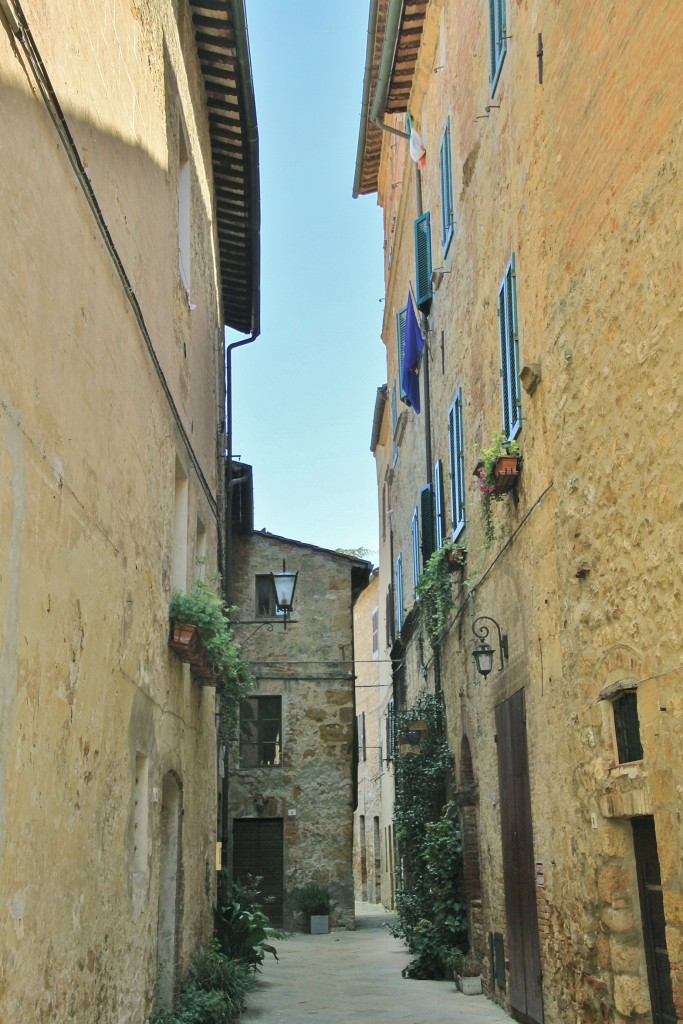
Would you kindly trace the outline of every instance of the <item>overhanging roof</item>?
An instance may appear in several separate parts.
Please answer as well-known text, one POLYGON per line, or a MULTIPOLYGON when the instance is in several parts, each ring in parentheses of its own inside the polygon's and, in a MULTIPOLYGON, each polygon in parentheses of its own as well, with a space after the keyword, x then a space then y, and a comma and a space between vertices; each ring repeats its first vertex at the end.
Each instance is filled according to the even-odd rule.
POLYGON ((260 329, 260 197, 258 136, 244 0, 190 0, 195 39, 204 85, 209 121, 220 266, 220 273, 224 324, 243 333, 258 334, 260 329))
POLYGON ((386 88, 386 95, 381 105, 380 115, 407 113, 427 7, 429 0, 371 0, 370 7, 361 117, 354 188, 354 195, 369 194, 377 190, 379 168, 382 148, 382 130, 371 120, 370 115, 376 100, 381 65, 389 59, 391 69, 388 83, 379 83, 386 88), (395 32, 387 36, 387 23, 394 24, 394 19, 388 16, 396 3, 402 7, 395 32))

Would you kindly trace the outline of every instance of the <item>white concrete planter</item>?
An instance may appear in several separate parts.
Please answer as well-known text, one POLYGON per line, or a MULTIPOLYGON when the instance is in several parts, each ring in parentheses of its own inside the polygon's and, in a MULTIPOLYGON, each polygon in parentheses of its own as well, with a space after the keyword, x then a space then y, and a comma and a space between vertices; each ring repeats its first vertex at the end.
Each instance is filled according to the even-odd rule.
POLYGON ((310 915, 310 934, 329 934, 329 915, 310 915))
POLYGON ((455 978, 458 989, 465 995, 473 995, 482 994, 482 981, 481 976, 466 976, 456 975, 455 978))

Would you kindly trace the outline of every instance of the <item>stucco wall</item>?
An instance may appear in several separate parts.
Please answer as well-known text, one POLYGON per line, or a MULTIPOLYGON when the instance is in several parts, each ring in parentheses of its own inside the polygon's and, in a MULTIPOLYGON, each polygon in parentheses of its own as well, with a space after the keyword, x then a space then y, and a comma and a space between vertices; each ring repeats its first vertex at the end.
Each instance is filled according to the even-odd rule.
POLYGON ((197 520, 206 527, 209 568, 215 567, 215 429, 218 304, 205 162, 207 134, 188 24, 178 26, 171 4, 60 5, 60 11, 25 4, 26 16, 142 311, 155 351, 207 483, 208 494, 202 489, 124 290, 31 75, 13 53, 6 30, 0 31, 0 104, 3 114, 0 162, 5 199, 0 245, 7 294, 0 330, 0 623, 0 838, 0 1018, 24 1023, 84 1020, 141 1022, 151 1013, 156 978, 161 805, 164 777, 171 773, 181 787, 182 830, 178 909, 179 972, 210 933, 214 884, 215 786, 214 692, 199 689, 167 646, 176 459, 189 478, 186 578, 192 583, 197 520), (190 312, 178 273, 176 172, 177 105, 185 110, 194 175, 192 213, 197 258, 195 312, 190 312), (136 756, 147 757, 146 811, 136 807, 136 756), (146 853, 135 857, 138 829, 146 832, 146 853))

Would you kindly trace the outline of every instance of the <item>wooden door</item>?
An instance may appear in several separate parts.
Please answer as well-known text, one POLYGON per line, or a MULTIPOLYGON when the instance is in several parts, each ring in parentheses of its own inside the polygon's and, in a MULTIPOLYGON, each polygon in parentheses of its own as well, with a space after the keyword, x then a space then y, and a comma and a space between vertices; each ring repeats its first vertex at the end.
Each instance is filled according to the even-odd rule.
POLYGON ((262 877, 261 891, 268 901, 263 908, 274 927, 283 927, 283 905, 284 883, 283 858, 283 819, 245 819, 233 819, 233 878, 246 883, 248 875, 262 877))
POLYGON ((675 1024, 678 1019, 673 1001, 669 959, 666 942, 664 907, 654 819, 650 815, 632 819, 632 825, 646 960, 652 1010, 653 1024, 675 1024))
POLYGON ((496 725, 501 815, 501 830, 509 963, 509 997, 511 1006, 529 1020, 542 1024, 543 1018, 542 987, 536 897, 531 808, 527 748, 524 691, 520 690, 496 708, 496 725))

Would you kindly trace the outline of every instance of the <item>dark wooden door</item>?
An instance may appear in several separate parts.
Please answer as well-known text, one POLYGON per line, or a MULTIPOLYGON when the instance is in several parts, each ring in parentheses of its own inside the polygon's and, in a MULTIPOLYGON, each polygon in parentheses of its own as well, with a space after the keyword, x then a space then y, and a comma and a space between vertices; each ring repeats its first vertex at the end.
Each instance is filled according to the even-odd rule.
POLYGON ((650 815, 632 819, 632 824, 645 950, 653 1020, 653 1024, 675 1024, 678 1019, 673 1001, 669 959, 666 942, 664 907, 654 819, 650 815))
POLYGON ((543 1013, 531 809, 527 748, 524 691, 520 690, 496 708, 496 722, 501 818, 502 846, 509 962, 509 997, 511 1006, 530 1020, 542 1023, 543 1013))
POLYGON ((269 900, 263 907, 274 927, 283 927, 283 819, 233 819, 233 878, 246 883, 248 876, 262 876, 260 888, 262 893, 269 900))

